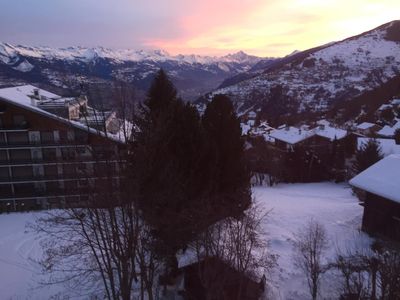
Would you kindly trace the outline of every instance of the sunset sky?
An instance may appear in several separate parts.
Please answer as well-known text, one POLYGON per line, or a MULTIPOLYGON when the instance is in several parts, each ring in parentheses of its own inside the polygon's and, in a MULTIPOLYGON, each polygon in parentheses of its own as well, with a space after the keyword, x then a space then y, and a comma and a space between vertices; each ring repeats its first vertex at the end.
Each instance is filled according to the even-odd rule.
POLYGON ((136 49, 161 48, 173 54, 184 53, 220 55, 242 50, 248 53, 263 56, 283 56, 295 50, 302 50, 351 36, 373 28, 387 22, 400 18, 400 0, 238 0, 0 0, 0 41, 19 44, 57 46, 101 46, 113 48, 129 48, 136 49))

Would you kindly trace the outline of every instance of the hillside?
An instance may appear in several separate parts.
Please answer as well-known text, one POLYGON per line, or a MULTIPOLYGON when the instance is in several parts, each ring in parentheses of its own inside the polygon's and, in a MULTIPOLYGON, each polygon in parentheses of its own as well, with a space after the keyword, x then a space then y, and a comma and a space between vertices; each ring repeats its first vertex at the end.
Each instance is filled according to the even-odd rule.
MULTIPOLYGON (((250 110, 261 111, 265 117, 275 117, 279 115, 285 115, 307 113, 324 113, 336 108, 346 106, 354 99, 361 99, 357 109, 364 105, 369 98, 363 99, 363 95, 384 87, 386 83, 390 85, 390 92, 382 95, 387 98, 399 92, 400 88, 400 21, 393 21, 365 33, 340 41, 293 54, 284 58, 275 60, 264 67, 262 73, 250 76, 255 73, 249 72, 239 75, 244 79, 221 87, 206 95, 201 101, 208 100, 215 94, 227 94, 235 102, 238 112, 245 112, 250 110)), ((388 99, 382 99, 383 103, 388 99)))

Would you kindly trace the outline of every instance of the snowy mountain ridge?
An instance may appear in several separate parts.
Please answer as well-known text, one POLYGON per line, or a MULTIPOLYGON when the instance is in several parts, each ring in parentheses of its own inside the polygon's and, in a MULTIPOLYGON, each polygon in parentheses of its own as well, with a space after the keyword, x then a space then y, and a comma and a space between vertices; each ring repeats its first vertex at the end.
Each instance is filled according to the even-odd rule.
MULTIPOLYGON (((79 89, 81 83, 99 87, 104 90, 111 89, 106 86, 111 84, 115 80, 127 82, 138 91, 137 95, 142 95, 149 87, 155 73, 161 68, 165 70, 179 90, 181 96, 188 100, 194 100, 203 94, 216 88, 226 79, 249 70, 256 64, 264 59, 241 52, 226 55, 221 57, 193 55, 171 55, 162 50, 146 50, 112 49, 101 47, 90 48, 80 47, 57 48, 41 47, 18 46, 0 42, 0 86, 6 86, 18 84, 36 84, 61 88, 79 89)), ((110 93, 107 97, 102 92, 101 99, 109 102, 110 93)))
POLYGON ((50 60, 54 59, 63 60, 78 60, 84 62, 91 62, 99 58, 109 59, 118 62, 135 62, 147 60, 159 62, 162 61, 171 61, 187 63, 207 64, 222 63, 245 63, 254 64, 261 59, 255 56, 249 55, 242 51, 232 54, 225 55, 220 57, 216 56, 186 55, 171 55, 167 52, 163 50, 142 50, 120 49, 113 49, 101 47, 94 47, 90 48, 75 46, 77 47, 58 48, 44 47, 32 47, 20 45, 13 45, 6 43, 0 43, 0 60, 6 64, 11 64, 16 62, 20 56, 42 59, 46 59, 50 60))
POLYGON ((239 112, 267 110, 278 105, 286 113, 321 112, 327 111, 338 102, 350 101, 366 92, 380 87, 392 79, 400 76, 400 21, 394 21, 367 32, 344 40, 290 55, 274 62, 271 67, 264 68, 263 73, 237 83, 217 89, 206 96, 206 100, 217 94, 228 94, 234 102, 239 112))

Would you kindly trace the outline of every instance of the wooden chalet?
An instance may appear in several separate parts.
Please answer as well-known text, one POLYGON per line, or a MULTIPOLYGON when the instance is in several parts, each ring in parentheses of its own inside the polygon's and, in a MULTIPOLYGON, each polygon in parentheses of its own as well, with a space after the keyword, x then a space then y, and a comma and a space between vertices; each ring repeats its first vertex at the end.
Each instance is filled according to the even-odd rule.
POLYGON ((389 155, 356 176, 349 182, 352 186, 362 191, 360 198, 364 207, 364 212, 362 222, 362 229, 371 234, 381 236, 400 241, 400 155, 389 155))

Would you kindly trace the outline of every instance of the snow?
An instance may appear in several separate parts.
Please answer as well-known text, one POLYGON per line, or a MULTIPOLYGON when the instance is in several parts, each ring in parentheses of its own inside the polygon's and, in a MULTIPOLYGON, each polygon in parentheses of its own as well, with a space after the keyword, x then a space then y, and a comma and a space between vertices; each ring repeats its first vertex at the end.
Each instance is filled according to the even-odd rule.
POLYGON ((0 61, 6 64, 10 63, 13 58, 20 56, 30 57, 44 59, 48 59, 73 60, 77 59, 87 63, 95 60, 99 58, 109 59, 118 62, 123 62, 127 61, 132 62, 144 61, 147 60, 160 62, 169 61, 173 61, 191 64, 203 64, 208 65, 218 63, 222 63, 218 66, 223 70, 228 71, 229 67, 223 64, 224 62, 235 63, 249 63, 254 64, 262 59, 242 52, 240 52, 220 57, 214 56, 186 55, 171 55, 167 52, 159 49, 153 50, 112 49, 101 47, 86 48, 82 47, 52 48, 44 46, 38 47, 30 47, 20 45, 16 46, 4 43, 0 43, 0 61))
POLYGON ((357 125, 356 127, 359 129, 363 130, 368 129, 376 125, 376 124, 368 122, 364 122, 362 123, 357 125))
MULTIPOLYGON (((274 254, 278 254, 278 268, 272 275, 274 286, 274 299, 291 299, 301 300, 310 299, 304 275, 294 267, 291 240, 294 234, 312 218, 321 223, 326 228, 330 241, 330 247, 325 258, 332 260, 336 253, 336 249, 344 249, 352 245, 368 246, 371 241, 367 235, 359 232, 361 225, 363 209, 347 184, 337 184, 327 182, 323 183, 295 184, 279 184, 273 187, 253 187, 253 195, 262 208, 271 211, 264 224, 270 244, 270 249, 274 254)), ((322 294, 325 299, 338 299, 337 293, 337 278, 332 278, 333 274, 326 274, 322 283, 322 294)))
POLYGON ((393 154, 381 160, 376 163, 350 180, 350 184, 356 187, 366 191, 399 203, 400 203, 400 155, 393 154))
MULTIPOLYGON (((385 157, 390 155, 393 154, 400 154, 400 145, 397 145, 394 139, 375 139, 375 141, 379 144, 381 151, 381 152, 385 157)), ((361 137, 357 138, 357 148, 360 149, 362 145, 368 143, 368 141, 372 139, 373 138, 366 138, 361 137)))
MULTIPOLYGON (((361 225, 362 208, 347 184, 323 183, 295 184, 282 184, 272 187, 253 187, 253 194, 261 209, 271 210, 263 225, 267 233, 267 237, 270 241, 270 252, 279 255, 278 262, 279 266, 272 274, 272 282, 274 295, 273 299, 291 299, 302 300, 309 299, 305 279, 302 273, 294 268, 292 253, 291 239, 294 233, 306 223, 310 218, 314 218, 325 226, 330 238, 330 249, 326 256, 332 258, 335 254, 335 248, 343 248, 351 244, 368 245, 371 241, 366 235, 358 232, 361 225)), ((40 258, 42 254, 40 246, 41 237, 24 226, 44 215, 43 211, 35 213, 22 213, 0 214, 0 272, 2 280, 0 280, 0 299, 48 299, 56 293, 60 293, 60 298, 75 295, 73 299, 79 299, 75 292, 62 285, 40 287, 39 281, 46 278, 40 271, 40 266, 34 261, 40 258)), ((323 295, 329 299, 336 299, 335 288, 331 284, 337 284, 337 280, 333 280, 328 273, 322 283, 323 295)), ((186 261, 190 261, 191 257, 186 257, 186 261)), ((181 263, 185 263, 185 256, 181 263)))
POLYGON ((0 275, 1 279, 0 284, 0 299, 33 299, 35 300, 48 299, 63 289, 59 286, 42 286, 38 283, 45 278, 41 274, 41 270, 40 266, 36 261, 42 256, 42 250, 40 244, 41 238, 32 232, 27 230, 26 225, 35 221, 36 217, 41 217, 42 213, 13 213, 9 214, 0 214, 0 275))
POLYGON ((378 134, 385 137, 393 137, 397 129, 400 129, 400 121, 397 121, 397 123, 391 127, 387 125, 386 125, 379 131, 376 133, 378 134))
POLYGON ((14 69, 21 72, 29 72, 35 67, 31 64, 26 60, 25 60, 18 65, 19 66, 12 68, 14 69))
POLYGON ((336 139, 339 140, 347 136, 348 132, 345 130, 338 128, 337 128, 330 126, 323 126, 323 128, 318 127, 315 129, 314 130, 317 135, 323 137, 330 139, 332 141, 336 139))
POLYGON ((310 137, 315 134, 311 131, 307 131, 303 130, 293 127, 290 126, 283 129, 279 129, 275 130, 270 133, 270 137, 276 140, 284 141, 285 142, 292 145, 302 141, 310 137))

